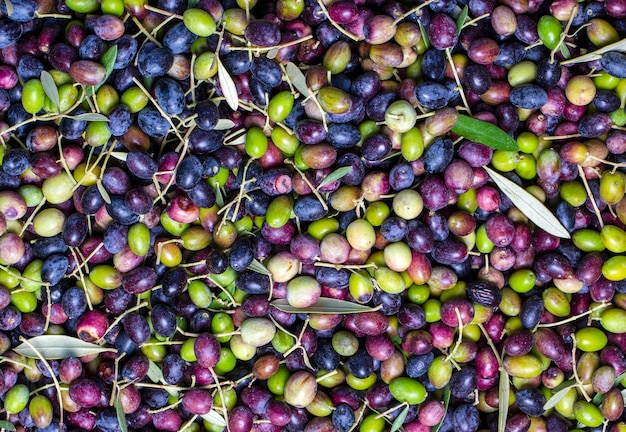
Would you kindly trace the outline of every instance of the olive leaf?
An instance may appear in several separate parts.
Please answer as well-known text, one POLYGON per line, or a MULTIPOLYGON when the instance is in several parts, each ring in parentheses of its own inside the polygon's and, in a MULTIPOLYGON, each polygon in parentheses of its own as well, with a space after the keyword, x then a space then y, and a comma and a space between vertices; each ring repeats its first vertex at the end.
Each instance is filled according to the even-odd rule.
POLYGON ((149 367, 147 375, 149 379, 155 383, 161 382, 162 378, 163 380, 163 375, 161 370, 157 364, 153 361, 149 359, 149 367))
POLYGON ((401 429, 407 416, 409 412, 409 405, 406 405, 404 408, 396 418, 392 424, 390 431, 391 432, 395 432, 401 429))
POLYGON ((80 339, 64 335, 43 335, 30 338, 27 343, 23 343, 12 350, 17 353, 32 358, 40 358, 36 351, 40 353, 42 357, 48 360, 61 359, 72 357, 78 357, 105 352, 117 352, 112 348, 107 348, 94 344, 83 341, 80 339))
POLYGON ((117 159, 122 161, 126 161, 128 154, 129 153, 123 152, 111 152, 111 156, 116 158, 117 159))
POLYGON ((452 129, 453 132, 472 141, 478 142, 496 149, 510 151, 518 151, 519 149, 516 141, 504 131, 495 125, 491 123, 473 118, 459 113, 456 123, 452 129))
POLYGON ((332 172, 322 181, 318 187, 318 189, 326 185, 342 178, 346 175, 352 170, 352 166, 347 166, 345 167, 341 167, 332 172))
POLYGON ((267 276, 271 276, 271 274, 269 270, 260 262, 257 259, 253 259, 251 263, 248 267, 248 269, 253 271, 267 276))
POLYGON ((128 432, 128 428, 124 411, 123 410, 122 399, 118 397, 117 401, 115 406, 117 419, 121 430, 123 432, 128 432))
POLYGON ((428 49, 430 45, 428 36, 426 31, 421 21, 417 21, 418 26, 420 30, 421 35, 425 45, 426 49, 428 49))
MULTIPOLYGON (((13 6, 11 1, 9 0, 4 0, 6 6, 7 12, 7 16, 10 17, 13 13, 13 6)), ((15 430, 15 428, 11 429, 14 430, 15 430)))
POLYGON ((293 63, 289 62, 286 66, 286 73, 289 80, 296 89, 306 98, 310 97, 310 93, 306 83, 306 79, 304 75, 300 69, 293 63))
POLYGON ((444 415, 441 420, 435 427, 434 431, 432 432, 438 432, 442 425, 444 421, 448 411, 448 408, 451 394, 449 386, 446 386, 443 391, 444 414, 444 415))
POLYGON ((14 431, 16 431, 16 427, 11 423, 9 422, 4 420, 0 420, 0 429, 2 429, 13 432, 14 431))
POLYGON ((548 410, 552 408, 558 404, 568 393, 572 388, 576 386, 576 384, 574 384, 559 390, 550 397, 550 398, 545 404, 543 408, 545 409, 543 410, 548 410))
POLYGON ((559 63, 562 65, 569 65, 581 63, 589 62, 601 59, 603 54, 613 51, 626 52, 626 39, 621 39, 620 41, 610 44, 596 50, 575 58, 573 59, 567 59, 559 63))
POLYGON ((42 85, 44 91, 46 95, 54 105, 58 112, 60 109, 60 98, 59 94, 58 89, 51 74, 47 71, 43 70, 41 73, 40 78, 42 85))
POLYGON ((221 427, 223 427, 227 426, 227 424, 225 420, 222 415, 221 415, 214 410, 212 408, 207 414, 201 415, 202 418, 211 424, 221 427))
POLYGON ((506 428, 507 419, 508 415, 510 394, 510 381, 508 373, 503 369, 500 371, 499 388, 499 404, 498 427, 497 432, 504 432, 506 428))
POLYGON ((575 379, 571 379, 561 383, 561 384, 552 389, 552 393, 557 392, 563 389, 568 388, 578 383, 577 382, 575 379))
POLYGON ((462 9, 462 10, 459 15, 456 22, 458 32, 459 31, 460 32, 463 27, 468 16, 469 9, 467 5, 462 9))
POLYGON ((222 191, 219 185, 218 183, 214 189, 216 197, 216 203, 221 209, 224 205, 224 199, 222 191))
POLYGON ((346 301, 329 298, 319 298, 315 303, 310 306, 303 308, 298 308, 290 305, 286 299, 282 299, 274 300, 271 304, 278 309, 284 312, 295 313, 333 314, 348 314, 378 311, 379 307, 374 308, 346 301))
POLYGON ((486 166, 485 170, 500 189, 512 202, 517 208, 521 211, 537 226, 547 232, 558 237, 565 238, 570 238, 570 234, 567 230, 553 214, 545 207, 543 203, 521 187, 486 166))
POLYGON ((105 115, 97 113, 84 113, 74 116, 69 116, 71 119, 79 121, 106 121, 108 122, 109 120, 105 115))
POLYGON ((113 44, 103 55, 101 61, 102 65, 104 66, 106 71, 105 78, 102 83, 96 86, 96 90, 109 78, 113 71, 115 64, 117 56, 118 50, 118 46, 113 44))
POLYGON ((218 57, 217 59, 218 71, 218 76, 221 89, 224 97, 226 101, 229 106, 233 111, 237 111, 239 104, 238 96, 236 87, 234 82, 232 78, 218 57))
POLYGON ((571 56, 570 52, 565 43, 562 43, 559 47, 559 49, 564 58, 567 59, 571 57, 571 56))
POLYGON ((219 119, 215 127, 213 128, 216 130, 227 130, 232 128, 236 125, 235 124, 234 122, 228 119, 219 119))
POLYGON ((266 57, 270 59, 274 59, 277 55, 279 51, 279 49, 277 48, 272 48, 271 50, 267 52, 266 57))
POLYGON ((104 187, 101 179, 97 179, 96 181, 96 185, 99 192, 102 197, 107 204, 111 204, 111 200, 110 196, 108 192, 104 187))

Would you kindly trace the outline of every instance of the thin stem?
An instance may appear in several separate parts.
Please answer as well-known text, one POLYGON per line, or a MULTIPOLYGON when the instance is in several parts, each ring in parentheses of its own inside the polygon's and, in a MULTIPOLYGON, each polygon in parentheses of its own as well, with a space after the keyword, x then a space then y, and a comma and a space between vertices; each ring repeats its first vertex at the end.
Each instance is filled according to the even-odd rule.
POLYGON ((600 212, 594 197, 593 193, 592 193, 585 175, 583 168, 579 164, 578 168, 581 179, 582 180, 588 196, 590 200, 596 216, 602 229, 604 227, 604 223, 600 212))

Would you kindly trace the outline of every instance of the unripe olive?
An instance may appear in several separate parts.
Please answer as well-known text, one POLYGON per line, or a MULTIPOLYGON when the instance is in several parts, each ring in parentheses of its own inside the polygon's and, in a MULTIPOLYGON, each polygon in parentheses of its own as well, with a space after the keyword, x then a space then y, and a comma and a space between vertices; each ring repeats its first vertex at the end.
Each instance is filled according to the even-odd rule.
POLYGON ((298 371, 291 375, 284 385, 284 401, 291 405, 300 408, 304 408, 313 402, 317 393, 317 383, 313 375, 306 371, 298 371))

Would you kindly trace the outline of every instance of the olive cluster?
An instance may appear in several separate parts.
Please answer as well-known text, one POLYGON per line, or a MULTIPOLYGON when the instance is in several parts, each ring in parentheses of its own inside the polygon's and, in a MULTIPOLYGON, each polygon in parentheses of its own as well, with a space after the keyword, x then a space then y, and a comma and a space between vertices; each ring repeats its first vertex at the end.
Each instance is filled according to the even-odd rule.
POLYGON ((157 0, 0 0, 0 395, 3 419, 21 431, 96 431, 367 432, 427 432, 625 430, 626 349, 626 55, 626 1, 460 0, 394 1, 370 0, 157 0), (468 116, 497 126, 514 140, 518 150, 504 149, 479 130, 466 138, 454 127, 468 116), (487 167, 498 170, 544 204, 531 209, 492 182, 487 167), (564 238, 536 219, 548 212, 572 236, 564 238), (55 335, 69 336, 66 347, 46 344, 55 335), (91 344, 83 356, 72 350, 81 341, 91 344))

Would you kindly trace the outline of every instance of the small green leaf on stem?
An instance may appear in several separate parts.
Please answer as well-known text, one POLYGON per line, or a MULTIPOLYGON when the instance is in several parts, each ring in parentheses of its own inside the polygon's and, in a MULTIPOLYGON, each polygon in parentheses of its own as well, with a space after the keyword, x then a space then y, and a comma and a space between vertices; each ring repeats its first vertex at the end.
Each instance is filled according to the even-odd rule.
POLYGON ((380 308, 374 308, 346 301, 329 298, 320 298, 312 305, 305 308, 299 308, 291 306, 286 299, 279 299, 272 302, 271 304, 278 309, 285 312, 294 313, 336 314, 347 314, 369 312, 377 311, 380 308))
POLYGON ((232 128, 236 125, 235 124, 234 122, 228 119, 219 119, 214 129, 217 130, 227 130, 232 128))
POLYGON ((271 274, 269 271, 262 263, 255 259, 254 259, 248 267, 248 269, 253 271, 267 276, 271 276, 271 274))
POLYGON ((573 384, 569 386, 559 390, 550 397, 544 406, 544 410, 548 410, 552 408, 558 404, 568 393, 572 388, 576 386, 576 384, 573 384))
POLYGON ((498 432, 505 432, 508 414, 509 407, 510 391, 510 381, 508 373, 502 368, 500 371, 499 388, 499 404, 498 427, 498 432))
POLYGON ((214 410, 210 410, 207 414, 202 415, 201 417, 209 423, 219 427, 225 427, 228 425, 227 424, 225 420, 222 415, 221 415, 214 410))
POLYGON ((516 141, 504 131, 495 125, 491 123, 473 118, 459 113, 455 126, 452 129, 453 132, 472 141, 478 142, 496 149, 510 151, 518 151, 519 149, 516 141))
POLYGON ((115 405, 117 418, 120 428, 122 432, 128 432, 128 428, 124 411, 123 410, 122 402, 121 398, 118 397, 118 398, 115 405))
POLYGON ((485 169, 494 182, 500 189, 512 202, 521 211, 538 227, 551 234, 561 238, 570 238, 570 234, 567 230, 544 204, 524 189, 502 175, 487 167, 485 169))
POLYGON ((443 391, 443 397, 444 409, 445 409, 443 418, 441 420, 435 427, 433 431, 434 432, 438 432, 442 425, 444 421, 447 414, 450 398, 451 394, 449 386, 446 386, 443 391))
POLYGON ((341 167, 332 172, 322 181, 318 187, 318 189, 326 185, 342 178, 346 175, 352 170, 352 166, 347 166, 345 167, 341 167))
POLYGON ((395 432, 401 429, 407 416, 409 412, 409 405, 406 405, 404 408, 396 418, 392 424, 390 431, 391 432, 395 432))
MULTIPOLYGON (((7 421, 3 420, 0 420, 0 429, 1 429, 12 432, 16 431, 16 427, 11 423, 7 421)), ((8 2, 8 0, 7 0, 7 4, 8 2)))
POLYGON ((306 79, 304 75, 300 69, 293 63, 289 62, 286 66, 286 73, 289 80, 294 87, 306 98, 310 96, 310 92, 306 83, 306 79))
POLYGON ((58 112, 60 109, 60 98, 59 94, 58 89, 51 74, 47 71, 43 70, 41 73, 40 78, 44 91, 46 95, 54 105, 58 112))
POLYGON ((102 114, 96 113, 85 113, 74 116, 70 116, 68 117, 78 121, 109 121, 108 117, 102 114))
POLYGON ((232 78, 219 58, 217 58, 218 72, 218 77, 222 93, 226 101, 229 106, 233 111, 237 111, 239 104, 238 96, 236 87, 234 82, 232 78))
POLYGON ((468 16, 469 9, 467 5, 466 5, 462 10, 458 17, 456 22, 457 26, 457 30, 460 32, 468 16))
POLYGON ((162 371, 161 370, 157 364, 151 360, 149 360, 148 378, 155 383, 161 382, 163 379, 162 371))
POLYGON ((422 38, 422 39, 424 42, 426 48, 428 49, 430 45, 427 33, 421 21, 417 21, 418 24, 422 38))

